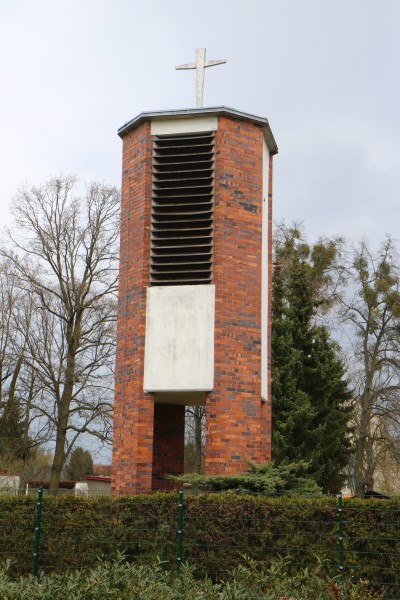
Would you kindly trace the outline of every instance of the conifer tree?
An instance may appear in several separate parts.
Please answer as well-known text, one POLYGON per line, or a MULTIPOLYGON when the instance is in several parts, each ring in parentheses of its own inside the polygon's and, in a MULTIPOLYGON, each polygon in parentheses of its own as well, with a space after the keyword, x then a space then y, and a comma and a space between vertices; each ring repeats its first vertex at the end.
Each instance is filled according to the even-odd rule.
POLYGON ((349 422, 351 415, 350 394, 345 377, 344 365, 338 354, 338 347, 330 338, 327 328, 315 322, 316 309, 328 298, 322 293, 335 256, 334 247, 330 244, 320 244, 311 249, 304 243, 299 230, 287 230, 283 239, 278 240, 276 247, 273 287, 272 322, 272 376, 273 458, 277 465, 304 459, 308 464, 309 472, 325 492, 335 492, 339 490, 344 479, 343 471, 349 460, 349 422))
POLYGON ((66 465, 65 472, 66 477, 71 480, 82 480, 84 475, 92 475, 94 471, 93 463, 93 459, 91 455, 90 451, 86 450, 79 446, 72 451, 68 464, 66 465))

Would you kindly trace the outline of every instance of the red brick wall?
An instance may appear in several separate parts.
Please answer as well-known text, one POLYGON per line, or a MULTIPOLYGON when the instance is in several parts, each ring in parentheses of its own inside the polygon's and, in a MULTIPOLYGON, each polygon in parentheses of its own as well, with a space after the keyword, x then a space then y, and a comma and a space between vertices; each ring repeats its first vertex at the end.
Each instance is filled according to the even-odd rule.
POLYGON ((185 407, 178 405, 156 404, 154 414, 154 438, 153 461, 153 489, 172 489, 178 486, 165 478, 166 474, 176 475, 184 473, 184 437, 185 415, 185 407))
POLYGON ((267 438, 262 430, 268 419, 267 409, 262 416, 261 399, 261 288, 263 169, 263 130, 250 123, 220 117, 217 135, 215 233, 215 261, 214 274, 216 290, 215 337, 215 367, 214 390, 207 400, 206 462, 206 472, 233 474, 247 469, 246 461, 265 462, 267 438))
POLYGON ((152 139, 150 133, 150 123, 145 123, 124 137, 121 218, 119 297, 117 335, 116 380, 114 415, 113 455, 112 474, 112 490, 116 493, 132 493, 151 490, 152 475, 153 435, 153 422, 154 404, 152 395, 143 393, 143 378, 145 331, 146 288, 148 284, 149 243, 151 196, 151 167, 152 139))

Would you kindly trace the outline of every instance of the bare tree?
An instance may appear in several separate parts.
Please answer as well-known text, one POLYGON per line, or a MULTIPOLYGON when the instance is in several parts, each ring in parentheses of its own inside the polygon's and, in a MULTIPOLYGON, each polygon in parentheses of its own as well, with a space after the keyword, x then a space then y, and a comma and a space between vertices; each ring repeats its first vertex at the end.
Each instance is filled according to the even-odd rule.
POLYGON ((200 406, 187 406, 185 414, 185 431, 186 445, 192 445, 194 455, 194 459, 192 467, 195 473, 201 473, 204 465, 205 447, 205 425, 206 411, 205 406, 198 405, 200 406))
POLYGON ((10 261, 3 261, 0 265, 0 452, 7 450, 14 458, 25 459, 27 455, 39 442, 37 435, 29 435, 29 430, 32 423, 32 417, 29 407, 29 401, 32 384, 25 356, 27 337, 29 336, 30 318, 32 311, 32 298, 19 288, 15 271, 10 261), (23 321, 23 327, 20 326, 23 321))
POLYGON ((22 438, 21 431, 21 421, 20 408, 17 403, 15 391, 22 365, 23 357, 19 347, 15 329, 15 314, 18 309, 19 297, 19 292, 16 288, 9 264, 5 260, 0 267, 0 451, 4 453, 8 446, 18 447, 17 455, 19 450, 19 442, 22 438))
POLYGON ((117 189, 99 184, 90 184, 83 198, 75 196, 77 181, 73 176, 54 178, 42 186, 23 187, 17 194, 12 207, 16 227, 9 232, 7 245, 3 249, 3 254, 13 265, 17 275, 19 288, 34 294, 37 307, 32 319, 25 352, 26 360, 35 378, 36 392, 31 405, 54 435, 55 447, 50 480, 50 490, 57 490, 64 463, 81 433, 89 433, 104 439, 110 438, 110 429, 112 402, 112 376, 114 356, 117 275, 117 249, 120 195, 117 189))
POLYGON ((400 421, 400 278, 399 261, 394 243, 388 238, 376 254, 370 251, 367 243, 363 242, 354 250, 348 270, 349 277, 347 291, 342 298, 342 315, 345 325, 350 328, 350 335, 352 342, 352 350, 356 363, 355 388, 356 412, 357 417, 355 439, 355 492, 357 496, 363 496, 367 490, 373 489, 378 457, 382 450, 392 451, 395 431, 399 429, 400 421))
POLYGON ((11 262, 3 259, 0 263, 0 467, 9 472, 18 472, 21 477, 21 483, 33 477, 47 474, 47 455, 43 447, 51 437, 50 429, 33 405, 39 391, 35 371, 28 363, 27 346, 31 328, 32 316, 35 312, 35 299, 32 294, 20 288, 19 279, 11 262))

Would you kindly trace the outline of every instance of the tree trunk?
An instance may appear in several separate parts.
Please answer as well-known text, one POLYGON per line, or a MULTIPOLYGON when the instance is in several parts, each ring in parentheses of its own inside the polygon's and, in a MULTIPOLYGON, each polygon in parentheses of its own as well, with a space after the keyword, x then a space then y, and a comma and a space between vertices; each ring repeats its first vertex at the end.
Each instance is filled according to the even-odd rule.
POLYGON ((30 420, 30 416, 33 399, 34 393, 35 380, 35 376, 33 371, 31 371, 31 378, 26 402, 24 418, 23 423, 23 444, 25 449, 29 448, 28 447, 29 431, 30 420))
POLYGON ((360 423, 356 442, 355 463, 355 495, 358 497, 364 497, 366 488, 366 479, 365 475, 366 459, 366 447, 369 438, 370 420, 370 401, 368 392, 366 389, 360 398, 360 423))
POLYGON ((10 406, 16 405, 15 404, 15 394, 17 381, 22 367, 23 362, 23 358, 24 357, 20 356, 17 361, 13 374, 9 389, 8 396, 8 401, 10 406))
POLYGON ((365 447, 365 440, 360 436, 356 443, 355 462, 355 497, 364 497, 365 493, 364 463, 365 447))
POLYGON ((20 373, 23 362, 22 356, 20 356, 17 361, 12 377, 8 393, 8 416, 10 424, 14 432, 16 437, 19 435, 20 413, 20 407, 19 400, 16 399, 15 394, 17 381, 20 373))
POLYGON ((202 463, 202 407, 198 406, 194 406, 194 411, 195 436, 195 473, 201 473, 202 463))
POLYGON ((70 410, 76 373, 76 350, 78 345, 80 326, 79 319, 76 325, 70 324, 67 333, 67 339, 69 340, 68 353, 66 364, 65 376, 63 393, 59 402, 59 411, 57 427, 57 432, 55 452, 51 470, 49 489, 50 493, 55 493, 58 488, 62 470, 65 464, 66 456, 66 451, 67 431, 69 422, 70 410))
MULTIPOLYGON (((56 445, 52 464, 51 471, 49 486, 49 491, 51 494, 55 494, 59 488, 59 484, 62 470, 64 466, 65 460, 66 427, 66 425, 62 424, 60 419, 57 429, 56 445)), ((63 417, 63 423, 65 420, 63 417)))
POLYGON ((372 491, 374 488, 374 473, 375 469, 374 452, 374 447, 373 438, 371 434, 371 427, 369 427, 369 432, 367 440, 365 446, 365 485, 366 491, 372 491))

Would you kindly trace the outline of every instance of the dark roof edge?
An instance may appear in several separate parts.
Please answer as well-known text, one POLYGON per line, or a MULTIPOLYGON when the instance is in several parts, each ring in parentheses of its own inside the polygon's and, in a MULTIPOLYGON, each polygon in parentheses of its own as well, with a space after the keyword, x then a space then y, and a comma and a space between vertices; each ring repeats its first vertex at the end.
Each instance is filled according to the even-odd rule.
POLYGON ((149 120, 163 120, 178 117, 187 118, 206 115, 209 116, 232 116, 246 121, 250 121, 263 128, 264 134, 269 150, 274 154, 278 153, 278 148, 267 119, 224 106, 216 107, 199 108, 144 112, 141 113, 133 119, 127 122, 118 129, 118 134, 121 138, 130 131, 134 129, 143 122, 149 120))
POLYGON ((90 481, 95 481, 106 482, 111 482, 111 477, 109 476, 105 476, 87 475, 83 475, 84 479, 90 481))

